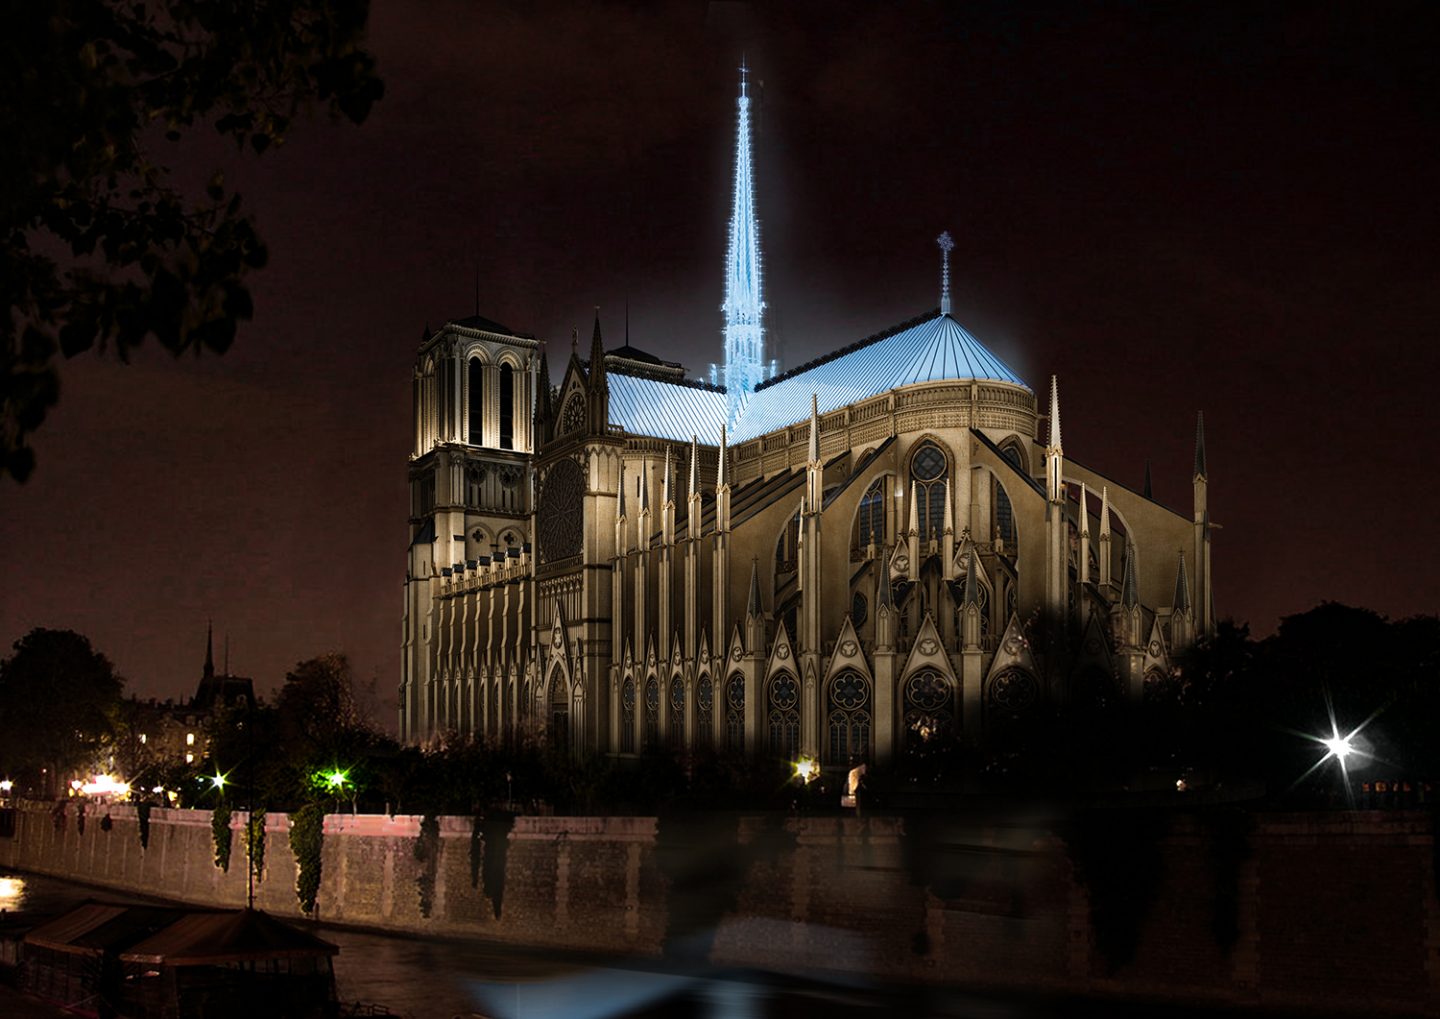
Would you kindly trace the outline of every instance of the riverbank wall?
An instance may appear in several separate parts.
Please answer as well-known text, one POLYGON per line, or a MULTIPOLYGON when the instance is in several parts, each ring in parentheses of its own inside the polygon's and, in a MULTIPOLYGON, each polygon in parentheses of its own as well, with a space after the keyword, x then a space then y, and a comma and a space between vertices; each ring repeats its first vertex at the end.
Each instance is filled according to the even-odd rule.
MULTIPOLYGON (((438 817, 331 814, 324 820, 316 914, 322 920, 411 933, 479 937, 512 944, 905 981, 933 981, 985 990, 1111 995, 1225 1004, 1416 1014, 1440 1013, 1440 904, 1432 814, 1406 811, 1321 814, 1155 813, 1108 811, 1062 822, 990 817, 930 818, 698 815, 671 818, 438 817)), ((241 906, 247 900, 246 814, 234 812, 228 872, 216 866, 210 811, 151 809, 143 847, 136 807, 90 807, 82 828, 72 802, 62 816, 51 805, 21 803, 0 830, 0 866, 202 905, 241 906)), ((268 814, 255 905, 281 916, 300 917, 288 815, 268 814)))

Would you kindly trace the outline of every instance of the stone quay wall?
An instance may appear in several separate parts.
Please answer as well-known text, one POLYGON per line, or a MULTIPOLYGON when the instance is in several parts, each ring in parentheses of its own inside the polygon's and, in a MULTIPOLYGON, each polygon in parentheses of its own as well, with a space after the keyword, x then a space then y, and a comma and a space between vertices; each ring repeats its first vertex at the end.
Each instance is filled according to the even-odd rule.
MULTIPOLYGON (((325 818, 318 920, 412 933, 478 937, 524 946, 658 957, 787 971, 952 984, 982 990, 1095 994, 1280 1007, 1363 1008, 1371 1013, 1440 1013, 1440 904, 1433 819, 1427 812, 1249 815, 1228 841, 1202 819, 1181 813, 1141 840, 1093 827, 1077 853, 1044 822, 966 817, 907 822, 891 817, 758 817, 719 814, 678 818, 608 817, 438 818, 438 838, 422 837, 422 817, 331 814, 325 818)), ((195 904, 235 907, 246 903, 245 813, 234 812, 229 872, 216 867, 209 811, 152 809, 143 850, 135 807, 91 807, 82 834, 72 805, 61 825, 48 804, 20 804, 0 833, 0 866, 195 904)), ((267 814, 263 872, 255 905, 278 915, 300 918, 287 815, 267 814)))

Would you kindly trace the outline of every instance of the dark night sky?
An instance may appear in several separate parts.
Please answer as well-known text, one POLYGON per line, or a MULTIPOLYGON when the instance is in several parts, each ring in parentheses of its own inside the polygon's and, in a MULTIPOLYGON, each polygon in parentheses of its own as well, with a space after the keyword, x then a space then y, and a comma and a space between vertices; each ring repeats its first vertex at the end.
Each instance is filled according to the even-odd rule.
POLYGON ((1039 388, 1059 374, 1067 454, 1137 489, 1150 457, 1159 501, 1188 511, 1194 410, 1207 413, 1218 609, 1269 633, 1278 617, 1335 598, 1401 617, 1440 608, 1440 543, 1434 539, 1437 328, 1440 318, 1438 5, 1068 4, 1047 12, 1033 5, 709 5, 538 11, 527 4, 375 3, 371 35, 388 95, 360 129, 318 119, 260 160, 193 139, 167 158, 190 174, 222 164, 255 213, 272 255, 252 281, 258 312, 226 357, 172 359, 151 345, 128 367, 94 355, 63 365, 63 400, 35 441, 40 466, 30 483, 1 492, 0 642, 41 624, 87 633, 142 695, 187 694, 198 676, 207 616, 231 639, 233 669, 272 689, 296 660, 338 648, 389 698, 398 679, 412 359, 423 325, 472 313, 477 266, 482 314, 550 341, 557 379, 574 325, 586 336, 595 304, 615 346, 628 297, 633 342, 699 370, 717 357, 737 65, 743 49, 764 89, 756 140, 759 208, 774 332, 789 366, 920 313, 938 302, 936 234, 954 233, 955 316, 1039 388))

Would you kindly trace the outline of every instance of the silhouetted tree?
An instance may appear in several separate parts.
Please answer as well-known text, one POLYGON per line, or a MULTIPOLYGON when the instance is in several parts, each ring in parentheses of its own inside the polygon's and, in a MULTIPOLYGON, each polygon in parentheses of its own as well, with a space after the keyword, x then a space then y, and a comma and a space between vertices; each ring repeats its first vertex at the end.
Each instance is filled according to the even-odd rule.
POLYGON ((0 663, 0 764, 16 778, 53 796, 57 780, 74 770, 92 764, 114 735, 123 684, 107 657, 93 649, 88 639, 71 631, 36 628, 14 644, 14 654, 0 663), (46 769, 45 781, 40 781, 42 769, 46 769))
POLYGON ((372 56, 360 47, 369 9, 363 0, 181 0, 151 5, 111 0, 5 0, 0 41, 0 136, 0 288, 9 311, 0 317, 0 473, 24 481, 35 461, 26 441, 58 399, 57 350, 68 357, 109 342, 121 358, 151 334, 169 351, 224 352, 253 308, 243 277, 266 262, 265 246, 218 170, 199 199, 182 193, 152 150, 161 137, 176 143, 199 122, 257 154, 283 142, 297 117, 318 103, 352 122, 361 123, 383 91, 372 56))

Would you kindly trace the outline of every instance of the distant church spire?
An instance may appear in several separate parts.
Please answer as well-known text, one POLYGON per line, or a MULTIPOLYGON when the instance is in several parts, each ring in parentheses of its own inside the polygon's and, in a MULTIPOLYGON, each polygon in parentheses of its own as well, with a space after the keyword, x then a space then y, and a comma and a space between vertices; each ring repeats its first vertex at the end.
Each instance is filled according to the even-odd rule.
POLYGON ((948 315, 951 311, 949 256, 955 245, 948 231, 943 231, 936 241, 942 252, 942 286, 940 304, 940 311, 942 315, 948 315))
POLYGON ((758 224, 755 212, 751 150, 750 107, 746 78, 748 68, 741 66, 741 93, 737 100, 738 116, 733 200, 726 268, 725 298, 723 303, 725 348, 724 380, 727 392, 727 421, 733 425, 755 389, 769 375, 764 346, 762 280, 758 224))
POLYGON ((1197 412, 1195 451, 1193 476, 1198 479, 1208 479, 1203 418, 1203 412, 1197 412))
POLYGON ((213 621, 207 621, 207 648, 203 674, 206 678, 214 676, 213 649, 213 621))

